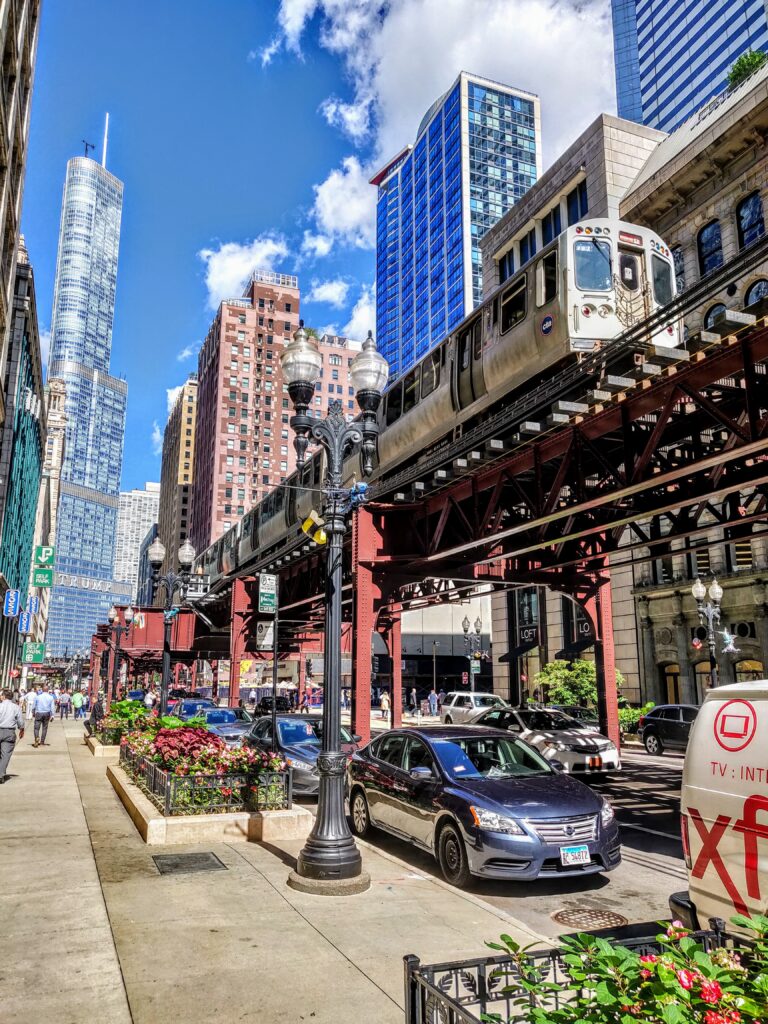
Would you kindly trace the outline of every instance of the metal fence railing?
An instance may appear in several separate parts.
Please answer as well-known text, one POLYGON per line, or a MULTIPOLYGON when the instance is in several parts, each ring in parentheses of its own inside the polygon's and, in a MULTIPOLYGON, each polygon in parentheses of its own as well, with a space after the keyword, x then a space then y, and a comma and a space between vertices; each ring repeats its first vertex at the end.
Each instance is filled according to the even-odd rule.
MULTIPOLYGON (((546 1005, 548 1009, 557 1009, 561 1004, 559 993, 546 990, 546 997, 527 993, 516 982, 520 977, 518 969, 509 956, 502 954, 424 966, 416 955, 404 956, 405 978, 405 1024, 480 1024, 491 1015, 497 1015, 500 1021, 528 1021, 526 1007, 546 1005)), ((540 973, 541 984, 562 984, 568 980, 563 968, 564 949, 528 951, 528 960, 540 973)), ((720 947, 749 946, 749 940, 726 933, 723 922, 712 921, 710 930, 692 933, 692 937, 702 944, 707 952, 720 947)), ((655 937, 621 939, 620 944, 641 954, 658 953, 663 949, 655 937)))
POLYGON ((292 771, 253 774, 249 773, 237 773, 222 775, 204 775, 200 774, 178 775, 159 766, 144 756, 135 753, 124 744, 120 751, 120 766, 165 816, 231 812, 247 810, 255 811, 291 809, 292 805, 292 771))
POLYGON ((123 734, 123 729, 119 727, 113 728, 104 728, 96 730, 96 736, 103 745, 119 745, 123 734))

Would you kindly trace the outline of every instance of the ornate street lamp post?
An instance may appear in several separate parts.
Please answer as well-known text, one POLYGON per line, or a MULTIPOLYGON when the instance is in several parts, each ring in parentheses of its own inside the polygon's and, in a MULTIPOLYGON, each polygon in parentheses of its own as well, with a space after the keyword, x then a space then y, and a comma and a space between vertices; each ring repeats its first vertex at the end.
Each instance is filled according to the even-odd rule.
POLYGON ((700 623, 706 627, 710 659, 710 682, 712 687, 716 687, 718 683, 718 670, 716 652, 716 628, 720 623, 721 609, 720 605, 723 595, 723 589, 715 578, 707 589, 698 576, 690 590, 696 602, 700 623), (704 600, 708 593, 709 600, 705 605, 704 600))
POLYGON ((161 717, 167 714, 171 669, 171 629, 173 620, 178 613, 178 606, 184 602, 190 580, 191 569, 196 553, 194 548, 188 539, 183 542, 178 551, 179 572, 170 571, 160 576, 160 571, 167 551, 158 536, 148 548, 148 559, 152 568, 153 599, 160 587, 164 587, 165 601, 163 606, 164 616, 164 631, 161 688, 159 713, 161 717), (179 597, 179 605, 174 604, 174 599, 177 592, 179 597))
POLYGON ((123 613, 124 624, 120 623, 117 609, 113 604, 108 613, 108 619, 111 631, 115 637, 114 644, 114 657, 111 692, 111 701, 116 698, 119 675, 119 666, 121 642, 122 636, 128 634, 132 626, 134 615, 134 611, 130 604, 123 613))
POLYGON ((462 624, 464 635, 465 654, 469 662, 469 674, 468 681, 470 686, 473 686, 472 673, 472 666, 475 654, 480 651, 481 640, 482 622, 479 615, 474 624, 474 633, 469 632, 471 624, 469 618, 465 615, 462 624))
POLYGON ((323 726, 320 755, 317 760, 319 776, 318 808, 315 823, 289 881, 294 887, 322 894, 362 892, 371 882, 363 872, 361 858, 345 817, 344 794, 345 755, 340 751, 342 574, 343 541, 349 512, 353 506, 353 489, 343 487, 343 461, 355 445, 359 445, 362 475, 372 474, 378 431, 376 414, 388 376, 388 363, 377 351, 371 332, 352 362, 349 374, 363 418, 346 423, 341 401, 330 401, 327 417, 318 421, 308 414, 322 367, 322 358, 314 342, 307 335, 302 324, 281 355, 282 370, 296 412, 289 422, 294 431, 298 468, 303 465, 310 440, 321 444, 327 456, 324 517, 327 538, 323 726))

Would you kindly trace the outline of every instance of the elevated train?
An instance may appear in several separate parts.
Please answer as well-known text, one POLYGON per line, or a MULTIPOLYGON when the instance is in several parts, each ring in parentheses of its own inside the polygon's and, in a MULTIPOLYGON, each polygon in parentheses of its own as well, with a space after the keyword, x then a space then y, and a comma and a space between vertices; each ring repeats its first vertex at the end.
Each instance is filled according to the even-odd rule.
MULTIPOLYGON (((500 286, 440 344, 388 386, 379 410, 378 458, 372 481, 423 457, 466 426, 491 414, 517 393, 525 392, 583 354, 608 344, 629 327, 671 302, 676 292, 672 256, 666 243, 651 230, 614 219, 592 219, 567 228, 500 286)), ((261 558, 287 538, 296 536, 299 523, 314 509, 321 510, 326 457, 321 449, 195 560, 211 581, 211 586, 261 558)), ((682 325, 673 320, 648 340, 655 346, 677 348, 682 344, 682 325)), ((353 452, 345 464, 345 480, 362 479, 358 452, 353 452)))

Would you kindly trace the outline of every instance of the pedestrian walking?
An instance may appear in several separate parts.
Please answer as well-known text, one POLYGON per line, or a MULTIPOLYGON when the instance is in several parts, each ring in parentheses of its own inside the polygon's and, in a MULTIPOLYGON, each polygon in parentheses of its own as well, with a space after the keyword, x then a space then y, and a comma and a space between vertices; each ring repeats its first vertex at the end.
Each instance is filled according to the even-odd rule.
POLYGON ((34 703, 39 687, 33 687, 28 690, 24 699, 24 710, 27 720, 32 720, 34 712, 34 703))
POLYGON ((309 691, 305 689, 301 700, 300 713, 308 713, 310 706, 310 700, 309 691))
POLYGON ((382 719, 388 719, 390 708, 390 697, 388 692, 384 691, 381 696, 380 700, 381 716, 382 719))
POLYGON ((432 717, 437 717, 438 713, 438 697, 434 688, 432 688, 429 694, 428 699, 430 715, 432 717))
POLYGON ((34 747, 46 744, 48 726, 54 714, 56 703, 54 695, 48 691, 48 684, 43 684, 41 691, 36 695, 34 703, 34 747))
POLYGON ((438 713, 439 713, 445 700, 446 695, 445 691, 441 688, 441 689, 437 694, 438 713))
POLYGON ((249 701, 254 707, 257 700, 257 696, 255 688, 251 688, 249 695, 249 701))
POLYGON ((7 771, 16 742, 16 730, 21 739, 24 734, 24 724, 19 705, 12 700, 12 691, 4 690, 0 702, 0 784, 4 783, 9 778, 7 771))
POLYGON ((415 687, 413 687, 410 692, 409 703, 409 709, 411 714, 415 716, 418 709, 417 691, 415 687))
POLYGON ((68 720, 72 705, 72 699, 68 689, 64 689, 59 696, 59 708, 60 718, 62 721, 65 717, 68 720))
POLYGON ((74 720, 79 720, 83 714, 84 697, 82 692, 78 690, 73 693, 71 699, 74 716, 74 720))
POLYGON ((100 692, 93 703, 90 713, 90 717, 85 723, 84 727, 86 732, 86 738, 93 736, 98 729, 105 716, 102 701, 102 696, 100 692))
POLYGON ((150 712, 154 709, 158 701, 158 694, 153 684, 144 695, 144 704, 147 710, 150 712))

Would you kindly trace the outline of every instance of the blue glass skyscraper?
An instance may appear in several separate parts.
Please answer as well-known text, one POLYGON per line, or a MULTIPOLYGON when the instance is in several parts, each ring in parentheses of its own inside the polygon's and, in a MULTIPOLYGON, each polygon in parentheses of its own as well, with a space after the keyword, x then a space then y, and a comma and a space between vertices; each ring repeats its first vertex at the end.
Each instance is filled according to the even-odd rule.
POLYGON ((420 124, 415 141, 375 174, 371 183, 378 186, 376 275, 377 291, 377 343, 395 375, 405 371, 440 341, 480 300, 483 295, 479 240, 535 182, 541 169, 541 140, 539 98, 534 95, 463 72, 447 92, 431 106, 420 124))
POLYGON ((768 51, 768 20, 765 0, 612 0, 618 115, 664 131, 672 131, 727 85, 727 74, 734 61, 748 49, 768 51))
POLYGON ((68 161, 63 199, 52 317, 49 375, 66 381, 66 433, 56 537, 56 572, 47 633, 47 653, 57 658, 87 646, 98 621, 105 621, 110 604, 129 598, 125 584, 113 584, 113 561, 124 441, 127 385, 109 374, 123 191, 123 183, 93 159, 82 157, 68 161))

